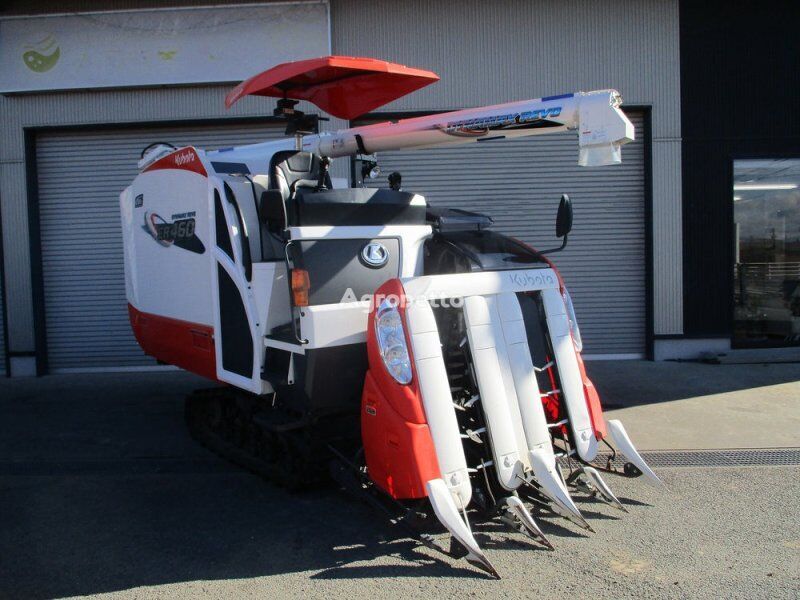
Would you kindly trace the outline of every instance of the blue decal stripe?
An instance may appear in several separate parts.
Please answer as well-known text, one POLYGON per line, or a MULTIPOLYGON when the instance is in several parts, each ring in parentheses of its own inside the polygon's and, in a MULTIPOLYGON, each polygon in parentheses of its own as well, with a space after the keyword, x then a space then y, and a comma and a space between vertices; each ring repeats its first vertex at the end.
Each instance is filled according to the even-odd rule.
POLYGON ((549 101, 568 98, 574 97, 574 93, 569 93, 567 94, 557 95, 545 97, 541 98, 542 101, 549 101))

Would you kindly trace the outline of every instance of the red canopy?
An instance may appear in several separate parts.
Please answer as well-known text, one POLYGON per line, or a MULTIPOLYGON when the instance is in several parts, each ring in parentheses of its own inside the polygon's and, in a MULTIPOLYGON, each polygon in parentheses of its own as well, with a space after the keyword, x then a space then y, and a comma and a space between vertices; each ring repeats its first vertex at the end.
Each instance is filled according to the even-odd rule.
POLYGON ((255 95, 306 100, 332 115, 344 119, 352 119, 439 80, 435 73, 375 59, 339 56, 329 56, 313 59, 283 63, 246 80, 234 88, 226 97, 226 108, 230 106, 245 95, 255 95))

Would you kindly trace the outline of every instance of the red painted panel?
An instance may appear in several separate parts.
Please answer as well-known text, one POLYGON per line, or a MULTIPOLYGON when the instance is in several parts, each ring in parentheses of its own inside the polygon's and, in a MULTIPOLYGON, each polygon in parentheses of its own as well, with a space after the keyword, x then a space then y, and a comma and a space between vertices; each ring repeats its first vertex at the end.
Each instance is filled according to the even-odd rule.
POLYGON ((145 353, 165 363, 173 365, 213 380, 217 380, 213 331, 211 326, 203 325, 142 312, 128 303, 129 317, 135 338, 145 353))
POLYGON ((425 482, 441 476, 431 435, 427 424, 409 422, 396 412, 379 386, 371 370, 367 373, 362 398, 362 415, 361 420, 362 436, 368 473, 373 482, 395 499, 413 499, 427 497, 425 482))
POLYGON ((580 353, 576 352, 579 368, 581 373, 586 401, 591 421, 597 441, 604 439, 607 435, 607 430, 599 395, 593 383, 586 373, 584 364, 580 353))
MULTIPOLYGON (((412 381, 407 385, 400 385, 387 371, 379 352, 375 329, 375 312, 373 307, 368 320, 367 335, 367 342, 369 367, 377 384, 384 392, 393 409, 407 421, 420 424, 427 422, 418 386, 418 382, 412 359, 412 381)), ((380 304, 380 300, 390 296, 399 299, 398 309, 404 324, 406 323, 406 311, 404 290, 398 278, 383 283, 375 293, 375 297, 380 299, 374 304, 380 304)), ((411 350, 410 340, 406 326, 406 343, 410 354, 411 350)))
POLYGON ((186 170, 207 177, 207 173, 196 151, 193 147, 183 147, 159 159, 145 168, 143 172, 166 169, 171 169, 186 170))
MULTIPOLYGON (((373 306, 368 320, 367 343, 369 367, 362 396, 362 415, 361 419, 362 437, 369 476, 380 487, 394 498, 399 499, 421 498, 427 495, 425 483, 431 479, 441 477, 436 453, 427 423, 412 358, 412 381, 407 385, 398 384, 388 373, 380 356, 375 329, 375 306, 373 306)), ((375 293, 378 306, 381 300, 389 295, 399 300, 399 311, 406 330, 406 344, 411 354, 411 348, 405 314, 405 294, 399 279, 393 279, 382 285, 375 293)))

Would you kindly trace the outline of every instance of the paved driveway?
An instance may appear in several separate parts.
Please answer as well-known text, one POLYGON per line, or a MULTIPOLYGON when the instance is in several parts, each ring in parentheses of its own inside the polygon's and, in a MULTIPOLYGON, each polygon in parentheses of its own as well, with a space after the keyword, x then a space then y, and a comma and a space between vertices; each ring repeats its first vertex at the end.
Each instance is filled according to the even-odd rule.
MULTIPOLYGON (((557 550, 549 553, 495 526, 481 526, 479 539, 504 579, 489 581, 462 561, 455 563, 407 540, 367 508, 332 490, 294 496, 217 459, 191 441, 182 426, 182 395, 203 383, 181 372, 151 374, 63 376, 0 382, 0 598, 44 598, 105 593, 124 597, 317 597, 338 598, 487 596, 534 597, 685 597, 796 598, 800 595, 800 468, 794 465, 729 468, 662 468, 660 473, 671 491, 659 491, 640 480, 608 479, 630 510, 628 515, 588 501, 581 504, 597 533, 585 535, 559 518, 539 519, 557 550)), ((669 365, 649 363, 592 363, 589 367, 599 386, 625 416, 634 439, 650 448, 668 448, 670 420, 679 418, 687 401, 702 415, 726 410, 734 428, 761 427, 761 418, 771 423, 752 444, 772 439, 784 440, 783 446, 795 446, 800 365, 772 365, 754 375, 747 366, 669 365), (782 419, 763 416, 775 410, 778 397, 796 411, 782 419), (735 420, 737 402, 763 410, 739 411, 741 422, 735 420)), ((699 425, 686 424, 680 448, 711 436, 703 416, 699 425)))

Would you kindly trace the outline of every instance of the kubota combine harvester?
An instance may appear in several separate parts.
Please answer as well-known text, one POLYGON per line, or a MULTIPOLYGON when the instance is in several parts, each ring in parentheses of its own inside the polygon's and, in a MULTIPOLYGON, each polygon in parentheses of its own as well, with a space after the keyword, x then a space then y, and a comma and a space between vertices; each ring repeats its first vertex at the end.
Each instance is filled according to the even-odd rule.
MULTIPOLYGON (((601 470, 659 481, 635 449, 620 421, 604 420, 599 398, 583 367, 580 334, 570 297, 559 274, 545 254, 490 229, 490 217, 428 205, 422 196, 400 189, 399 175, 393 173, 389 189, 333 188, 329 174, 331 159, 357 156, 368 172, 376 152, 464 144, 564 132, 577 133, 580 165, 592 167, 620 163, 622 146, 634 138, 633 126, 620 109, 621 97, 613 90, 573 93, 316 134, 319 117, 295 110, 302 99, 339 118, 352 119, 438 80, 434 73, 377 60, 336 56, 282 64, 241 83, 226 97, 228 107, 246 94, 279 97, 275 114, 287 120, 287 139, 212 151, 155 143, 143 151, 139 175, 121 195, 127 297, 133 333, 146 354, 224 384, 187 397, 186 418, 193 435, 218 453, 291 488, 312 486, 329 477, 389 512, 423 542, 498 575, 472 534, 470 521, 496 519, 550 547, 532 515, 551 511, 591 530, 569 494, 580 491, 625 510, 600 475, 601 470), (431 510, 453 537, 447 551, 426 533, 431 510), (616 448, 606 464, 597 464, 598 448, 610 438, 616 448)), ((569 198, 561 197, 556 230, 565 243, 573 220, 569 198)))

